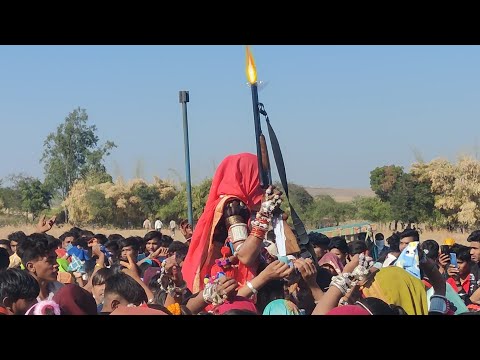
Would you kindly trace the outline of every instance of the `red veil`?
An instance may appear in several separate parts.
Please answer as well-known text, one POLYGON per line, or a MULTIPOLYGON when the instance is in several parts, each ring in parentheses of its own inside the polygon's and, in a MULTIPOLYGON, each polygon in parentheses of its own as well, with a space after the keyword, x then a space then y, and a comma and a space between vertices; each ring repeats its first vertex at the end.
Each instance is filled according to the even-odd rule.
POLYGON ((262 202, 263 190, 259 185, 257 156, 249 153, 238 154, 227 156, 218 167, 213 178, 210 191, 204 211, 200 217, 193 233, 188 253, 185 259, 182 269, 182 273, 189 289, 194 293, 199 291, 204 288, 203 279, 213 264, 215 259, 212 258, 212 246, 214 229, 220 220, 223 213, 223 208, 224 204, 228 199, 237 198, 244 202, 249 209, 262 202))

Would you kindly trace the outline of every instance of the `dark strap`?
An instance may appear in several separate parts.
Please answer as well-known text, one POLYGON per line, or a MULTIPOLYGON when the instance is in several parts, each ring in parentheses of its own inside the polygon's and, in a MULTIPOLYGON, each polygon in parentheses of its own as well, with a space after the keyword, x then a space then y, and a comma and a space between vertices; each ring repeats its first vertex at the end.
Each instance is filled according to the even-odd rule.
POLYGON ((265 110, 263 104, 259 103, 259 110, 260 114, 264 115, 266 120, 273 154, 280 179, 283 188, 290 207, 291 216, 295 231, 296 231, 300 246, 304 250, 308 250, 314 259, 316 259, 315 253, 312 246, 309 243, 309 238, 304 225, 302 221, 296 212, 290 201, 288 185, 286 175, 285 167, 282 154, 278 140, 269 119, 268 115, 265 110))

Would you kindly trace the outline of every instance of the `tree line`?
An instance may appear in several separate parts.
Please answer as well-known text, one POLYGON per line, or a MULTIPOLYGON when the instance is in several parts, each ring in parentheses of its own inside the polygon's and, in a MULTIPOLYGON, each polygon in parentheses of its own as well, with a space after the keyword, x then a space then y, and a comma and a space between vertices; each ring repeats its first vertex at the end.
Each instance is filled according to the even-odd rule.
MULTIPOLYGON (((86 109, 75 108, 45 140, 43 153, 40 161, 44 167, 44 181, 24 174, 14 174, 0 181, 0 207, 4 214, 19 214, 32 221, 41 213, 46 211, 62 213, 60 220, 80 225, 110 225, 120 227, 139 226, 145 218, 155 218, 180 220, 186 218, 187 210, 186 189, 184 183, 178 184, 157 178, 151 184, 140 178, 126 182, 121 179, 113 180, 106 170, 104 160, 116 146, 113 141, 99 142, 96 125, 89 125, 86 109)), ((404 224, 421 223, 431 228, 460 229, 467 230, 478 226, 480 222, 480 161, 464 155, 455 164, 443 159, 435 159, 428 163, 421 161, 412 164, 409 173, 397 165, 388 165, 376 168, 370 172, 370 185, 375 197, 358 197, 349 202, 338 202, 330 196, 322 195, 314 198, 300 185, 288 184, 292 204, 309 229, 338 225, 343 222, 355 220, 366 220, 379 223, 392 223, 396 229, 399 222, 404 224)), ((205 205, 212 179, 206 179, 192 188, 194 218, 198 219, 205 205)))

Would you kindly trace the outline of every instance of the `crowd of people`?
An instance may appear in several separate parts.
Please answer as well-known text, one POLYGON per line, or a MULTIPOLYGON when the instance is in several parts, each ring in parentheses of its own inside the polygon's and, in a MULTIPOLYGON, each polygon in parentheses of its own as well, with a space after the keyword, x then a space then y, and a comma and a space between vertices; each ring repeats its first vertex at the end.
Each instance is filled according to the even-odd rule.
POLYGON ((258 163, 255 155, 244 153, 226 157, 216 170, 205 208, 194 229, 186 220, 179 223, 179 230, 187 241, 177 241, 157 230, 148 229, 144 237, 98 234, 74 226, 57 238, 47 234, 55 224, 55 219, 41 219, 35 232, 28 235, 20 231, 10 234, 7 239, 0 240, 0 313, 7 315, 239 315, 431 315, 476 314, 480 309, 480 230, 473 231, 468 238, 468 246, 457 244, 449 238, 441 246, 433 239, 421 241, 417 230, 409 229, 394 233, 386 239, 381 232, 349 242, 342 237, 331 237, 312 231, 308 235, 312 251, 291 251, 287 253, 279 238, 279 230, 288 225, 281 209, 283 193, 273 186, 263 189, 258 182, 258 163))

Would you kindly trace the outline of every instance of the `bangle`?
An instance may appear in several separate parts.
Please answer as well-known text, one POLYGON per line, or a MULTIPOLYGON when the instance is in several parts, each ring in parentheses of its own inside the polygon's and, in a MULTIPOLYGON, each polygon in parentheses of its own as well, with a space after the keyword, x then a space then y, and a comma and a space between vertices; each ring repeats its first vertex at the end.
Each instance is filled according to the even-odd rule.
POLYGON ((257 294, 258 292, 257 288, 256 290, 255 288, 251 283, 250 281, 247 281, 246 284, 250 290, 251 290, 253 294, 257 294))

